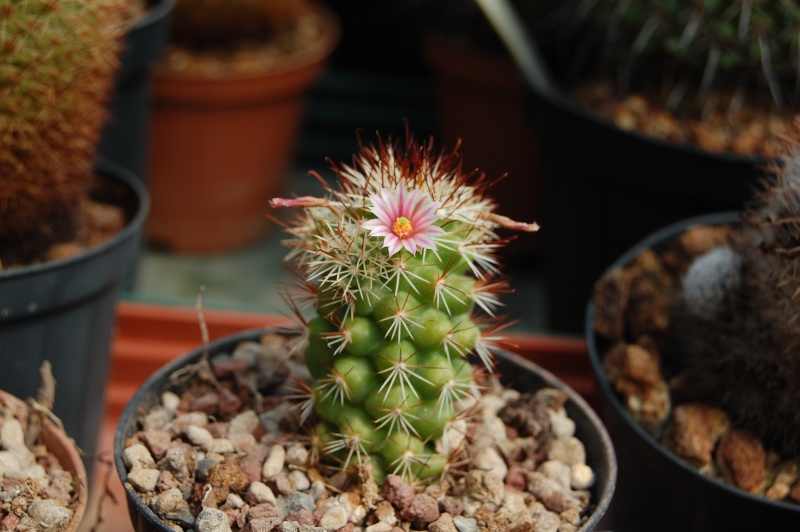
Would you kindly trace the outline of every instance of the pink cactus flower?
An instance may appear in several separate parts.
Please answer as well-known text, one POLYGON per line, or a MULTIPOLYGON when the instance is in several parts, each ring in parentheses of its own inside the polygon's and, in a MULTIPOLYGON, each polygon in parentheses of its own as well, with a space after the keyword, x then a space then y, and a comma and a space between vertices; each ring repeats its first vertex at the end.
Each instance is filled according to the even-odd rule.
POLYGON ((438 218, 436 212, 441 203, 431 201, 429 195, 416 189, 408 191, 401 185, 396 195, 386 189, 381 189, 380 194, 372 194, 368 197, 373 205, 368 209, 378 218, 364 222, 362 226, 370 231, 370 236, 384 237, 384 247, 387 247, 389 256, 393 255, 403 248, 409 251, 412 255, 416 254, 418 248, 434 249, 436 245, 433 238, 446 232, 434 224, 438 218))

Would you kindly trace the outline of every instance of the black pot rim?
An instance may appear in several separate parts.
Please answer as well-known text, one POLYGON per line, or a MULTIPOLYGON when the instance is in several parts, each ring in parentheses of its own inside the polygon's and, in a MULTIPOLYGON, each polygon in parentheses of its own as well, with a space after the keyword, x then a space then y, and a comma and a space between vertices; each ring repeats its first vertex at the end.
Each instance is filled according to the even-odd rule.
MULTIPOLYGON (((615 412, 637 436, 662 457, 691 476, 734 497, 742 497, 753 503, 795 512, 800 516, 800 505, 775 501, 751 494, 710 476, 704 475, 661 445, 656 439, 633 419, 614 391, 605 375, 593 327, 594 313, 594 297, 591 293, 586 308, 585 335, 588 354, 596 380, 603 394, 612 406, 615 412)), ((614 269, 631 263, 640 251, 671 239, 690 226, 699 224, 710 225, 717 225, 725 223, 735 223, 740 221, 742 213, 737 211, 729 211, 703 215, 682 220, 669 225, 651 234, 624 253, 602 273, 601 279, 607 277, 614 269)))
MULTIPOLYGON (((244 331, 210 342, 207 346, 198 348, 168 363, 153 373, 137 391, 121 413, 114 437, 114 460, 117 472, 126 492, 126 498, 135 501, 137 509, 152 524, 156 526, 163 525, 163 521, 146 505, 142 503, 137 494, 127 481, 127 470, 121 453, 124 446, 123 424, 138 415, 140 402, 158 382, 186 365, 188 361, 200 357, 204 351, 211 354, 219 351, 222 346, 234 345, 239 342, 254 339, 267 332, 276 332, 288 334, 298 334, 297 327, 277 328, 264 327, 244 331)), ((568 395, 569 401, 586 415, 591 425, 596 431, 602 446, 602 460, 609 467, 604 483, 596 487, 601 496, 593 506, 593 513, 578 531, 593 530, 607 511, 612 499, 615 488, 617 475, 617 462, 612 441, 600 418, 579 394, 550 372, 512 352, 503 350, 497 353, 498 358, 507 359, 529 371, 538 375, 551 386, 561 389, 568 395)))
POLYGON ((557 91, 552 94, 544 94, 531 90, 536 96, 549 102, 563 111, 580 117, 596 126, 614 134, 627 135, 645 144, 673 150, 697 157, 710 158, 717 158, 735 164, 758 166, 765 166, 768 161, 766 157, 759 155, 743 155, 730 152, 709 152, 693 144, 668 141, 657 137, 646 135, 637 131, 624 130, 615 125, 611 120, 594 113, 574 100, 557 91))
POLYGON ((107 250, 120 246, 132 238, 144 224, 149 212, 150 204, 148 194, 142 182, 138 179, 128 170, 110 161, 103 159, 99 159, 95 162, 94 171, 104 176, 121 182, 135 194, 139 207, 130 220, 126 224, 122 231, 110 239, 81 253, 64 259, 60 259, 29 265, 0 272, 0 279, 12 279, 41 274, 67 266, 93 260, 98 256, 105 254, 107 250))

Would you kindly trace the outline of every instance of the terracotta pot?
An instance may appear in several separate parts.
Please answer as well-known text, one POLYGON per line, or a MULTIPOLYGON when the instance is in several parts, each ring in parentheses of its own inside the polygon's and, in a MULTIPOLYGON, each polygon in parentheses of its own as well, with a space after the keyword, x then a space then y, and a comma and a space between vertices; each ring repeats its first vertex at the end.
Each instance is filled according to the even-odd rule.
MULTIPOLYGON (((509 175, 489 189, 487 194, 499 203, 498 213, 526 222, 541 221, 542 195, 539 174, 539 143, 526 112, 527 98, 526 85, 517 68, 507 56, 475 49, 435 33, 428 33, 424 40, 424 52, 435 79, 436 103, 441 140, 444 145, 453 146, 460 140, 463 146, 464 170, 481 169, 491 181, 505 174, 509 175)), ((539 246, 539 238, 514 240, 501 251, 509 258, 532 254, 539 246)))
MULTIPOLYGON (((54 425, 50 420, 45 418, 41 435, 42 442, 45 447, 59 462, 63 469, 72 475, 75 491, 74 502, 71 507, 73 511, 73 517, 68 527, 62 532, 76 532, 81 524, 87 505, 88 497, 88 477, 82 460, 73 440, 65 433, 54 425)), ((19 398, 0 389, 0 402, 18 412, 27 412, 28 406, 19 398)), ((27 420, 19 419, 25 429, 27 420)))
MULTIPOLYGON (((576 424, 575 434, 584 443, 586 450, 586 461, 595 472, 596 481, 590 489, 593 503, 587 521, 578 529, 582 532, 596 530, 611 501, 616 483, 616 459, 611 441, 599 418, 580 395, 552 374, 518 355, 507 351, 497 353, 496 368, 506 386, 519 390, 530 391, 545 387, 553 387, 564 391, 568 397, 565 407, 568 415, 576 424)), ((171 387, 170 378, 173 373, 190 364, 195 363, 207 353, 211 356, 225 352, 230 353, 241 341, 257 341, 260 336, 275 329, 258 328, 222 338, 211 343, 206 347, 197 348, 177 360, 173 360, 153 374, 140 388, 122 413, 118 424, 114 442, 114 451, 116 468, 126 492, 129 514, 135 530, 142 532, 168 532, 172 529, 153 512, 151 508, 141 500, 137 492, 127 480, 128 471, 123 459, 124 443, 137 432, 140 415, 159 402, 162 394, 171 387)), ((551 344, 556 348, 566 349, 566 345, 556 343, 551 344)))
POLYGON ((175 74, 158 69, 154 74, 150 148, 151 158, 148 176, 152 205, 148 228, 151 243, 179 252, 202 253, 234 249, 256 241, 268 231, 270 223, 266 216, 270 199, 283 194, 304 107, 306 90, 321 72, 325 62, 339 40, 339 23, 333 14, 320 6, 318 11, 325 28, 321 41, 311 50, 297 55, 296 62, 256 75, 232 75, 228 77, 206 77, 175 74))

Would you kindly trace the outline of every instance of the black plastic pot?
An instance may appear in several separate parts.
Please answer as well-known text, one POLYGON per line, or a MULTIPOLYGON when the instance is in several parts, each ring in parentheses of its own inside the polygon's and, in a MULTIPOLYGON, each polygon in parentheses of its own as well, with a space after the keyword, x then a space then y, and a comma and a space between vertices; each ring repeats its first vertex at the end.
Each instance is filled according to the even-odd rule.
POLYGON ((145 190, 138 180, 122 169, 109 163, 97 162, 96 173, 110 181, 109 194, 124 207, 128 216, 128 223, 122 232, 103 244, 71 258, 0 272, 0 388, 19 397, 35 397, 40 384, 39 367, 44 360, 50 360, 57 384, 54 413, 63 421, 65 430, 76 442, 81 449, 90 453, 95 449, 104 410, 104 401, 111 335, 115 322, 115 307, 126 270, 138 258, 144 223, 149 206, 145 190))
MULTIPOLYGON (((500 352, 497 362, 497 370, 502 376, 504 384, 519 390, 533 390, 546 386, 554 387, 564 390, 570 398, 565 406, 568 414, 576 423, 576 435, 584 443, 587 454, 587 462, 595 471, 596 481, 592 488, 593 512, 590 518, 580 530, 585 531, 596 530, 611 501, 616 482, 616 459, 610 438, 598 417, 581 396, 550 373, 517 355, 507 352, 500 352)), ((170 363, 156 372, 142 385, 121 414, 115 435, 114 452, 117 472, 126 491, 129 513, 135 530, 142 532, 158 531, 165 532, 172 531, 139 497, 127 480, 127 472, 122 453, 125 441, 139 431, 138 422, 140 414, 159 403, 163 392, 169 389, 169 378, 172 373, 200 359, 205 349, 199 348, 170 363)), ((207 350, 210 355, 222 352, 231 352, 239 342, 256 340, 268 329, 255 329, 231 336, 210 343, 207 350)))
POLYGON ((109 119, 104 127, 98 149, 101 157, 125 168, 141 180, 146 180, 145 174, 147 166, 151 84, 150 74, 153 64, 160 58, 167 39, 169 14, 177 0, 149 0, 147 14, 131 28, 125 39, 123 52, 121 58, 121 67, 109 106, 109 119))
MULTIPOLYGON (((603 370, 602 357, 609 347, 608 343, 594 334, 593 323, 595 310, 592 297, 586 307, 585 330, 587 347, 597 382, 601 391, 601 413, 608 426, 618 453, 619 477, 615 498, 608 513, 608 527, 618 532, 635 531, 693 531, 702 532, 718 530, 800 530, 800 505, 776 502, 752 495, 701 473, 666 449, 633 419, 614 391, 603 370)), ((606 270, 603 276, 609 275, 612 270, 630 264, 641 250, 648 248, 660 250, 688 227, 695 224, 716 225, 739 222, 738 212, 725 212, 687 219, 668 226, 652 234, 627 251, 606 270)))
POLYGON ((581 333, 585 298, 607 265, 624 252, 630 244, 669 224, 692 216, 740 209, 752 196, 753 189, 762 176, 765 160, 761 158, 709 153, 688 145, 679 145, 621 130, 611 123, 590 113, 572 101, 560 96, 548 97, 530 92, 530 115, 540 139, 544 205, 542 224, 543 253, 549 329, 560 332, 581 333))

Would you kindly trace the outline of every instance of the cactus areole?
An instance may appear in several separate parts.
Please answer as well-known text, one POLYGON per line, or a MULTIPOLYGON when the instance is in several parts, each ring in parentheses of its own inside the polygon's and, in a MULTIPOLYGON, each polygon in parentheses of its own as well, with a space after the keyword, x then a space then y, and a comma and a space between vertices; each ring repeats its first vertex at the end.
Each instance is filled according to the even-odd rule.
POLYGON ((434 152, 432 144, 421 144, 408 134, 404 145, 379 139, 376 146, 364 146, 351 165, 331 165, 338 179, 334 186, 318 176, 325 189, 324 197, 276 198, 272 207, 294 207, 297 215, 286 227, 292 238, 285 242, 290 249, 287 258, 296 280, 287 291, 287 299, 306 327, 305 360, 313 378, 303 406, 306 418, 315 412, 318 419, 315 431, 323 456, 347 469, 369 458, 376 475, 397 474, 416 481, 438 478, 457 454, 447 434, 454 429, 458 402, 478 399, 479 391, 468 356, 474 352, 486 368, 492 370, 492 353, 499 339, 489 331, 498 331, 499 294, 506 290, 507 283, 499 278, 500 266, 496 252, 503 242, 495 230, 502 227, 531 232, 539 225, 516 222, 494 213, 495 204, 484 193, 489 184, 481 173, 462 174, 458 152, 434 152))

